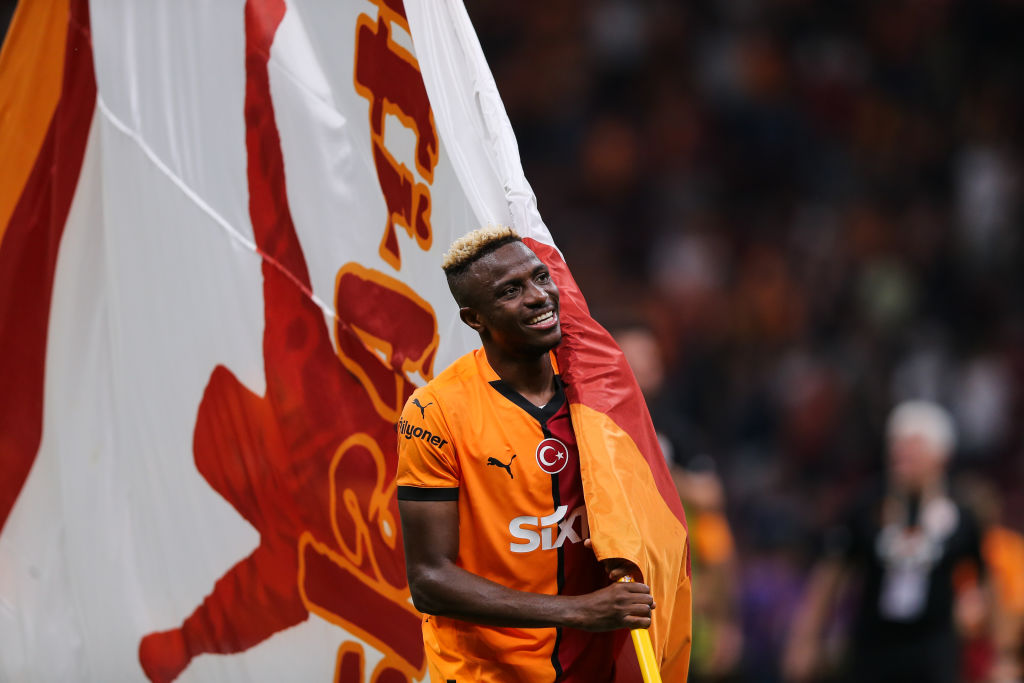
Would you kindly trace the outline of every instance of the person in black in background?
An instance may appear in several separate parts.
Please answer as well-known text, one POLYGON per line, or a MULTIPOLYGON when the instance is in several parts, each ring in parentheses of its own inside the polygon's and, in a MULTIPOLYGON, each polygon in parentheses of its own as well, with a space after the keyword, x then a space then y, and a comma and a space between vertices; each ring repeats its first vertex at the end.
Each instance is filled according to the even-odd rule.
POLYGON ((835 598, 849 569, 858 571, 862 580, 861 596, 852 630, 844 679, 877 682, 951 683, 958 678, 958 645, 954 622, 953 569, 968 559, 982 572, 979 530, 969 511, 951 499, 946 490, 946 467, 954 448, 955 436, 952 420, 943 408, 927 401, 910 401, 895 407, 888 421, 888 477, 884 488, 868 496, 826 542, 826 556, 814 569, 802 605, 797 614, 784 658, 784 674, 789 681, 820 680, 823 634, 835 598))

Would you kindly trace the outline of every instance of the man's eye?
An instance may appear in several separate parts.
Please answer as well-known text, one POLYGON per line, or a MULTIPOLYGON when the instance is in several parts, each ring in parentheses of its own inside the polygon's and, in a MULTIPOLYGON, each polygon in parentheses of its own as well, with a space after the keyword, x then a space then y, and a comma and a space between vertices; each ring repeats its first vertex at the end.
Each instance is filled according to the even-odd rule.
POLYGON ((541 283, 547 283, 550 279, 550 274, 546 272, 543 272, 537 275, 536 280, 541 283))
POLYGON ((502 292, 502 296, 506 297, 514 295, 517 291, 517 288, 513 287, 507 287, 502 292))

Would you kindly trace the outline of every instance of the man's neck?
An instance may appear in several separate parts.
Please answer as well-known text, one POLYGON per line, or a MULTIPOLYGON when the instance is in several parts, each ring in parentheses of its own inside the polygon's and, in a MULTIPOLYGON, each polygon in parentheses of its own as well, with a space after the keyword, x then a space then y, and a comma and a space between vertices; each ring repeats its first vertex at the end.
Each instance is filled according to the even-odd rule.
POLYGON ((485 343, 484 348, 489 363, 499 377, 513 389, 536 406, 544 406, 554 397, 556 390, 554 375, 549 353, 545 352, 541 356, 527 358, 507 356, 485 343))

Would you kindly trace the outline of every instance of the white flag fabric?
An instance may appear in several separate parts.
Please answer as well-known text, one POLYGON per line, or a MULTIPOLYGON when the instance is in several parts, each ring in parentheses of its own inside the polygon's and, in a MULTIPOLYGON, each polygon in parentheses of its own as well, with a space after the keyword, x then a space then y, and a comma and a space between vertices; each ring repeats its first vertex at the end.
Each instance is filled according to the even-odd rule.
MULTIPOLYGON (((484 223, 510 223, 560 261, 522 172, 511 129, 462 2, 425 0, 225 0, 221 1, 39 0, 18 5, 0 64, 0 146, 0 312, 0 681, 320 681, 393 683, 423 679, 426 673, 419 618, 408 597, 394 489, 396 420, 409 393, 479 342, 459 320, 438 263, 453 239, 484 223)), ((684 526, 677 499, 668 516, 684 526)), ((667 475, 654 471, 662 493, 667 475)))

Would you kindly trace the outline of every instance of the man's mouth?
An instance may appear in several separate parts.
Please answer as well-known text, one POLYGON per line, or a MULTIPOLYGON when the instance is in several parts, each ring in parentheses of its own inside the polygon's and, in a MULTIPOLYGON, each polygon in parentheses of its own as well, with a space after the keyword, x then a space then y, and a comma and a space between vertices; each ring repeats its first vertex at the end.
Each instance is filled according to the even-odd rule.
POLYGON ((527 326, 536 329, 549 329, 555 326, 558 322, 558 317, 555 310, 551 309, 543 313, 541 313, 531 318, 526 321, 527 326))

